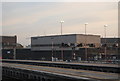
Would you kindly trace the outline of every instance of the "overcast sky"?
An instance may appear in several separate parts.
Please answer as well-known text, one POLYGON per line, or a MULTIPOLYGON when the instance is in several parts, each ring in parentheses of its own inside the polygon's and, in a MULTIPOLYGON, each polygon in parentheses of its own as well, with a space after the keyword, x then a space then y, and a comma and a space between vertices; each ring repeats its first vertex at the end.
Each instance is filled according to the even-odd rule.
POLYGON ((107 24, 108 26, 106 30, 107 32, 107 37, 118 37, 118 3, 116 2, 70 2, 72 3, 66 2, 10 2, 12 3, 7 2, 3 2, 2 5, 2 21, 3 35, 14 36, 12 35, 17 35, 18 37, 18 43, 20 43, 24 45, 26 45, 30 44, 30 37, 36 36, 51 35, 55 35, 55 34, 59 35, 60 33, 60 21, 63 20, 64 20, 63 27, 63 34, 84 34, 85 30, 85 26, 84 23, 88 23, 87 28, 87 34, 92 34, 99 35, 102 37, 104 37, 104 25, 107 24))

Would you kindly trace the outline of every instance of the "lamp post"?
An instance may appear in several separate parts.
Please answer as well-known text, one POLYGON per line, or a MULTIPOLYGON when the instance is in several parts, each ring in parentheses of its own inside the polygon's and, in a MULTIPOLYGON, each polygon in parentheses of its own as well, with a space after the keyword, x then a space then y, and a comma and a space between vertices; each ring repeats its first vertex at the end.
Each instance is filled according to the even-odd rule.
MULTIPOLYGON (((62 45, 63 40, 62 42, 62 26, 64 22, 65 21, 60 21, 61 25, 61 43, 62 45)), ((63 60, 63 49, 61 45, 61 59, 63 60)))
POLYGON ((87 46, 86 48, 87 44, 87 40, 86 31, 86 27, 88 24, 89 23, 85 23, 85 56, 86 62, 88 60, 87 57, 87 46))
POLYGON ((17 44, 15 42, 15 46, 13 48, 13 58, 15 61, 16 57, 16 48, 17 44))
POLYGON ((62 26, 64 22, 65 21, 60 21, 61 25, 61 36, 62 34, 62 26))
POLYGON ((53 38, 51 38, 52 40, 52 48, 51 46, 52 50, 51 48, 52 52, 52 58, 51 56, 53 62, 54 57, 53 56, 53 38))
POLYGON ((104 36, 105 40, 105 47, 104 51, 105 57, 105 62, 106 60, 106 55, 107 51, 106 48, 107 50, 106 38, 106 29, 108 25, 104 25, 104 30, 105 38, 104 36))
POLYGON ((116 40, 114 46, 112 46, 116 49, 115 50, 116 59, 118 59, 119 55, 118 57, 118 40, 116 40))

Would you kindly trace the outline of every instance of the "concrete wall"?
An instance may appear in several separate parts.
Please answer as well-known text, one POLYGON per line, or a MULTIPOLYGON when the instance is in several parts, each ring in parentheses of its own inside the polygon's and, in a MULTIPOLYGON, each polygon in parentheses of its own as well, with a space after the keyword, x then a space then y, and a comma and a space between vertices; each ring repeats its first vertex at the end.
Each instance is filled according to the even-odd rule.
POLYGON ((40 50, 51 50, 52 49, 52 45, 52 43, 54 47, 53 48, 55 48, 57 50, 61 49, 60 48, 60 44, 63 43, 67 43, 65 44, 71 43, 75 43, 76 41, 76 35, 64 35, 62 36, 59 35, 55 36, 50 36, 36 37, 32 37, 31 40, 31 44, 32 50, 37 50, 35 51, 40 50))
MULTIPOLYGON (((89 44, 95 44, 95 47, 99 47, 100 45, 100 36, 94 35, 86 35, 86 36, 82 34, 71 34, 67 35, 61 35, 63 36, 59 35, 53 36, 48 36, 36 37, 32 37, 31 39, 31 43, 32 49, 33 51, 46 50, 50 50, 54 49, 59 50, 61 49, 60 46, 61 43, 64 43, 69 45, 74 44, 76 45, 81 43, 85 44, 85 39, 86 41, 86 43, 89 44)), ((71 50, 71 49, 69 46, 68 48, 64 48, 64 50, 71 50)))
MULTIPOLYGON (((50 50, 34 51, 31 51, 31 49, 16 49, 16 59, 25 59, 40 60, 47 60, 51 61, 52 59, 52 51, 50 50)), ((3 49, 2 51, 3 59, 13 59, 13 49, 3 49)), ((72 59, 73 57, 73 51, 72 50, 63 50, 63 54, 64 60, 72 59)), ((82 49, 74 51, 76 54, 76 58, 79 57, 81 57, 83 60, 85 56, 84 55, 84 49, 82 49)), ((54 50, 53 52, 53 56, 54 58, 58 58, 60 60, 62 58, 61 54, 61 50, 54 50)))
POLYGON ((85 35, 87 36, 80 34, 79 33, 76 37, 77 42, 76 40, 76 42, 79 44, 80 43, 86 44, 84 43, 89 44, 95 44, 95 47, 100 47, 100 36, 98 35, 85 35))
MULTIPOLYGON (((50 50, 34 51, 31 51, 31 49, 17 49, 16 52, 16 59, 24 59, 39 60, 47 60, 51 61, 52 59, 52 51, 50 50)), ((85 60, 85 48, 81 48, 78 50, 63 50, 63 54, 64 60, 70 60, 68 59, 72 60, 74 56, 73 54, 75 53, 75 55, 76 61, 80 56, 81 60, 85 60)), ((103 59, 104 61, 104 56, 103 52, 104 54, 104 49, 100 48, 101 49, 95 48, 87 48, 88 58, 90 58, 90 60, 93 60, 94 58, 94 56, 98 55, 102 55, 103 57, 102 56, 101 60, 103 59)), ((3 49, 2 51, 2 55, 3 59, 13 59, 13 49, 3 49)), ((116 54, 114 49, 107 49, 107 57, 111 57, 112 60, 113 56, 116 56, 118 59, 120 55, 116 54)), ((60 61, 61 57, 61 50, 54 50, 53 52, 53 56, 54 58, 58 58, 60 61)), ((119 48, 117 52, 118 52, 118 54, 119 54, 119 49, 120 50, 119 48)))

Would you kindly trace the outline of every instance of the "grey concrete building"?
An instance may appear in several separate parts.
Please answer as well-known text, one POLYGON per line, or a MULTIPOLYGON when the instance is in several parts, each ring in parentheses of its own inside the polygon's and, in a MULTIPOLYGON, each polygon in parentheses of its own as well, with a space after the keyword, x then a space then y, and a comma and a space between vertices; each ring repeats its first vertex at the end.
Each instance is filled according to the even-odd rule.
POLYGON ((101 38, 101 43, 102 45, 107 44, 107 47, 111 47, 118 46, 120 42, 120 38, 101 38))
POLYGON ((61 47, 65 49, 63 50, 71 50, 71 47, 78 47, 75 49, 80 48, 85 48, 85 47, 89 48, 93 47, 95 48, 100 47, 100 36, 98 35, 91 35, 77 34, 68 34, 66 35, 61 35, 63 36, 59 35, 47 36, 43 36, 31 37, 31 50, 33 51, 48 50, 54 49, 59 50, 61 49, 61 47))

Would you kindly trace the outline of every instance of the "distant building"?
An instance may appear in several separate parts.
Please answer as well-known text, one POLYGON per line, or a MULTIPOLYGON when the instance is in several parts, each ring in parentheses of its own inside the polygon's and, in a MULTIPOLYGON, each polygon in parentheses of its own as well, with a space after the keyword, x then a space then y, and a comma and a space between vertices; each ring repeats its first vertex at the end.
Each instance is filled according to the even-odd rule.
POLYGON ((15 47, 16 47, 17 41, 17 36, 0 36, 1 42, 0 40, 0 45, 2 45, 2 49, 11 49, 15 47))
POLYGON ((31 45, 28 45, 24 48, 28 48, 31 49, 31 45))
MULTIPOLYGON (((100 36, 98 35, 92 35, 74 34, 70 34, 60 36, 62 35, 45 36, 31 37, 31 45, 26 46, 26 48, 20 49, 16 49, 16 59, 23 59, 40 60, 44 60, 48 61, 55 60, 59 60, 63 59, 64 61, 67 60, 78 60, 78 61, 82 60, 86 60, 85 47, 87 47, 87 59, 93 61, 97 61, 97 60, 101 61, 106 59, 107 60, 114 60, 119 59, 119 55, 120 51, 119 45, 118 47, 114 46, 114 44, 119 44, 119 38, 106 38, 106 41, 104 38, 100 38, 100 36), (105 44, 105 40, 108 46, 106 49, 106 56, 105 53, 105 47, 101 47, 101 43, 103 45, 105 44), (87 45, 87 46, 84 45, 88 44, 87 45), (110 47, 113 46, 115 47, 110 47)), ((6 49, 2 49, 2 55, 5 60, 5 58, 9 59, 13 59, 14 55, 14 49, 6 49)), ((7 48, 11 46, 6 46, 6 42, 4 41, 3 40, 2 44, 5 43, 5 44, 4 48, 7 48)), ((22 45, 21 44, 17 44, 17 47, 15 48, 22 47, 22 45)), ((8 43, 9 40, 10 39, 6 39, 8 43)), ((13 44, 13 48, 15 43, 15 41, 13 44)), ((10 43, 12 44, 11 41, 10 43)), ((14 39, 14 36, 13 37, 14 39)))
POLYGON ((118 59, 120 58, 119 54, 120 52, 119 48, 120 50, 120 38, 101 38, 101 46, 102 44, 101 49, 101 54, 105 55, 105 50, 106 52, 106 55, 107 59, 110 59, 108 60, 113 59, 111 60, 115 59, 113 60, 118 59), (106 50, 105 49, 106 46, 106 50))
POLYGON ((16 35, 14 36, 0 36, 0 44, 2 47, 2 49, 8 49, 19 48, 23 48, 23 46, 22 45, 17 43, 17 36, 16 35))
POLYGON ((104 45, 106 44, 107 47, 117 47, 118 46, 120 42, 120 38, 101 38, 101 44, 104 45))
POLYGON ((64 47, 64 50, 68 50, 72 48, 70 47, 79 47, 83 48, 88 47, 88 48, 93 47, 95 48, 100 47, 100 36, 98 35, 91 35, 77 34, 70 34, 66 35, 61 35, 63 36, 59 35, 47 36, 33 37, 31 37, 31 48, 33 51, 48 50, 54 49, 59 50, 62 48, 60 47, 64 47))

